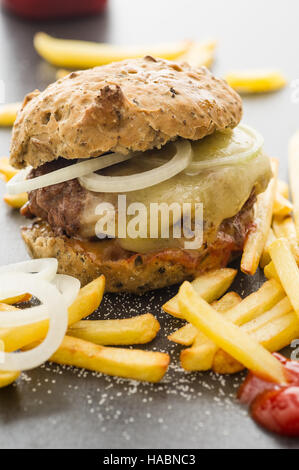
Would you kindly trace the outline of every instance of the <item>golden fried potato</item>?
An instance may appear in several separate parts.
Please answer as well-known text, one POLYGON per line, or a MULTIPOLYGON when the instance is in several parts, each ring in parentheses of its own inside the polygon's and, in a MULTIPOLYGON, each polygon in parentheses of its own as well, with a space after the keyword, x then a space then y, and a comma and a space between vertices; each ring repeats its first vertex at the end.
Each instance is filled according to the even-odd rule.
POLYGON ((252 275, 256 272, 258 266, 267 240, 271 224, 274 201, 276 193, 278 162, 272 159, 272 165, 273 177, 264 193, 258 195, 255 206, 254 229, 251 230, 248 235, 244 247, 241 262, 241 269, 244 273, 252 275))
MULTIPOLYGON (((202 297, 208 302, 212 302, 222 296, 231 285, 237 273, 237 270, 228 268, 224 268, 211 271, 198 277, 192 281, 192 285, 198 294, 202 297)), ((175 317, 182 318, 182 314, 180 313, 177 295, 176 295, 162 306, 163 310, 168 313, 175 317)))
POLYGON ((26 193, 22 193, 14 195, 9 194, 5 194, 3 198, 4 202, 14 209, 19 209, 25 204, 28 202, 28 194, 26 193))
POLYGON ((294 310, 299 317, 299 269, 297 265, 296 261, 291 251, 290 246, 287 240, 288 239, 280 238, 271 243, 269 248, 269 252, 276 271, 282 285, 290 301, 293 306, 294 310))
POLYGON ((151 313, 145 314, 126 319, 88 320, 83 320, 72 325, 68 330, 67 335, 83 339, 99 345, 123 345, 144 344, 153 340, 160 329, 160 325, 156 318, 151 313))
POLYGON ((110 375, 150 382, 159 382, 165 374, 168 368, 170 358, 168 354, 164 353, 131 349, 116 348, 97 345, 78 338, 74 338, 66 335, 59 348, 50 359, 52 362, 70 365, 95 371, 110 375))
POLYGON ((142 57, 150 55, 151 56, 173 60, 185 53, 191 45, 190 41, 183 41, 175 43, 153 45, 148 47, 142 46, 118 46, 110 44, 99 43, 77 40, 57 39, 39 31, 34 38, 34 46, 39 55, 53 65, 64 68, 83 69, 107 64, 113 62, 142 57))
POLYGON ((280 71, 274 70, 242 70, 238 71, 234 71, 227 74, 225 78, 229 85, 240 93, 252 94, 253 93, 262 93, 274 91, 278 90, 284 87, 287 83, 286 79, 280 71))
POLYGON ((181 310, 187 320, 204 333, 212 341, 221 348, 256 374, 278 383, 285 384, 286 380, 282 364, 264 348, 240 328, 233 324, 222 316, 202 298, 198 295, 190 283, 185 281, 180 288, 178 298, 181 310))
POLYGON ((3 388, 10 385, 17 380, 20 375, 20 372, 18 371, 11 371, 13 372, 7 371, 0 371, 0 388, 3 388))

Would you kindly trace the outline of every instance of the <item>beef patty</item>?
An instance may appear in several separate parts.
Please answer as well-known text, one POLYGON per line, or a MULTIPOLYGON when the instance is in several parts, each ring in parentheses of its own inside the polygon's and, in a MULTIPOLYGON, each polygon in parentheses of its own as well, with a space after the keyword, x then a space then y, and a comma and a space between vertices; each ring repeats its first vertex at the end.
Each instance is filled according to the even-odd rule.
MULTIPOLYGON (((92 225, 84 212, 88 205, 95 206, 90 202, 99 195, 89 191, 82 187, 77 179, 73 179, 68 181, 29 192, 29 201, 22 209, 22 214, 30 218, 37 217, 49 223, 55 235, 59 236, 64 235, 73 238, 86 239, 94 239, 94 228, 95 220, 92 225)), ((228 219, 223 220, 221 224, 217 229, 204 224, 204 243, 200 251, 205 250, 208 245, 220 244, 233 246, 235 251, 242 250, 246 235, 251 226, 253 217, 253 205, 255 201, 255 194, 253 190, 248 200, 239 212, 234 216, 228 219)), ((59 159, 53 162, 47 163, 37 169, 33 169, 28 177, 33 178, 61 168, 69 164, 63 159, 59 159)), ((157 251, 161 251, 158 247, 157 251)))

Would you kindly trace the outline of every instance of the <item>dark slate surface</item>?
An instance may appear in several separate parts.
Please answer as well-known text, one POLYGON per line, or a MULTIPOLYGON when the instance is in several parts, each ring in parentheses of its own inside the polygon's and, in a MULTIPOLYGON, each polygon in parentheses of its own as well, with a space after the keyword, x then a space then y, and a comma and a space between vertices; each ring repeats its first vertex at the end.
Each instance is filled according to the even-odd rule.
MULTIPOLYGON (((108 448, 298 448, 297 441, 271 435, 258 428, 247 415, 247 411, 236 402, 235 393, 243 375, 220 378, 211 373, 186 374, 178 366, 178 355, 180 348, 169 344, 165 336, 181 323, 159 312, 161 304, 175 292, 175 288, 137 298, 126 296, 107 296, 96 317, 123 317, 150 311, 158 315, 162 328, 157 338, 148 348, 171 351, 172 360, 170 370, 161 384, 151 385, 111 378, 88 372, 48 365, 24 374, 16 385, 0 391, 0 448, 57 448, 61 447, 108 448)), ((297 78, 299 73, 297 54, 299 34, 298 23, 299 6, 292 0, 264 2, 256 0, 239 2, 235 0, 202 2, 170 0, 158 1, 119 0, 111 2, 107 15, 74 21, 53 23, 36 23, 24 22, 0 12, 0 78, 6 82, 6 102, 22 99, 23 95, 37 87, 41 89, 55 79, 55 69, 41 60, 32 47, 32 37, 35 31, 42 30, 59 37, 106 41, 117 43, 149 43, 190 37, 200 39, 215 37, 219 40, 218 56, 214 69, 216 73, 223 74, 230 69, 244 67, 276 67, 282 69, 291 81, 297 78)), ((245 98, 245 121, 259 129, 265 137, 265 147, 269 154, 280 157, 282 177, 287 178, 287 140, 299 124, 297 117, 299 105, 292 101, 293 88, 288 87, 279 93, 245 98)), ((0 263, 7 263, 22 260, 27 256, 18 229, 22 219, 2 204, 0 212, 0 263)), ((233 288, 243 295, 257 288, 262 279, 260 274, 252 278, 239 277, 233 288)), ((0 155, 8 154, 10 130, 0 130, 0 155)))

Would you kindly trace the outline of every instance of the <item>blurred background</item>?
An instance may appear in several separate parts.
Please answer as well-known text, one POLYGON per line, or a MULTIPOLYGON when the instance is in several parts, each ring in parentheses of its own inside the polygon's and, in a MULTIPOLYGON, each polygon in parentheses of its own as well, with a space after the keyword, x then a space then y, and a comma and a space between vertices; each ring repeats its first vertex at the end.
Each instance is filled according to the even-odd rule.
MULTIPOLYGON (((4 103, 21 102, 27 93, 37 88, 41 90, 56 79, 58 68, 52 65, 38 54, 33 45, 34 34, 41 31, 58 38, 92 41, 123 46, 156 45, 188 39, 200 44, 204 41, 217 41, 211 69, 215 74, 222 77, 235 70, 275 69, 287 78, 287 85, 278 90, 266 93, 244 94, 244 121, 263 133, 267 154, 280 158, 280 176, 287 180, 287 150, 289 137, 299 128, 299 69, 298 56, 299 34, 299 2, 294 0, 93 0, 0 0, 0 81, 4 86, 4 103)), ((244 410, 235 405, 235 394, 241 378, 215 380, 215 376, 192 375, 190 382, 173 366, 170 382, 149 390, 147 385, 123 384, 104 377, 95 379, 92 374, 77 374, 71 370, 57 373, 53 379, 53 370, 46 366, 30 372, 19 386, 2 391, 0 403, 0 421, 5 424, 0 432, 0 446, 9 447, 98 447, 108 448, 149 447, 234 447, 298 447, 297 442, 260 432, 244 410)), ((15 210, 1 202, 5 188, 3 183, 0 188, 1 264, 16 262, 27 257, 25 247, 21 240, 19 228, 24 221, 15 210)), ((139 297, 133 307, 131 298, 120 297, 118 301, 107 299, 107 311, 117 315, 127 311, 138 312, 140 308, 139 297)), ((0 127, 0 157, 8 155, 12 127, 0 127)), ((237 281, 241 294, 254 290, 262 278, 260 274, 237 281)), ((146 311, 158 312, 156 297, 152 296, 146 301, 146 311)))
MULTIPOLYGON (((299 38, 298 20, 299 16, 299 4, 293 0, 245 0, 241 2, 237 0, 211 0, 207 2, 196 0, 84 0, 84 2, 76 0, 2 0, 0 14, 0 78, 5 84, 5 102, 21 101, 25 94, 36 88, 42 89, 56 79, 56 69, 39 56, 33 46, 33 37, 36 32, 42 31, 59 38, 78 39, 124 45, 158 44, 162 42, 171 42, 187 39, 198 41, 213 39, 217 40, 217 47, 215 51, 215 60, 211 68, 218 75, 223 76, 231 70, 265 68, 278 69, 287 77, 288 86, 278 92, 244 96, 244 120, 258 129, 265 137, 266 143, 265 148, 271 156, 277 156, 285 161, 288 138, 299 125, 298 118, 299 104, 294 102, 296 80, 299 76, 299 67, 297 57, 299 38)), ((0 129, 0 155, 8 154, 10 129, 0 129)), ((282 165, 280 170, 281 176, 287 177, 286 166, 282 165)))

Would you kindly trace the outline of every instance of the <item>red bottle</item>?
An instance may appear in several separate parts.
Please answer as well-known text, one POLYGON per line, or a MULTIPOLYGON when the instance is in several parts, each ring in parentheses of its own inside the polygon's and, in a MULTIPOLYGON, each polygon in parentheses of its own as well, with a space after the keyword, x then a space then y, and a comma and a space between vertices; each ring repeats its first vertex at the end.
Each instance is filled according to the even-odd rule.
POLYGON ((25 18, 32 19, 46 19, 65 18, 77 16, 93 14, 102 12, 106 8, 107 0, 1 0, 4 7, 16 14, 25 18))

